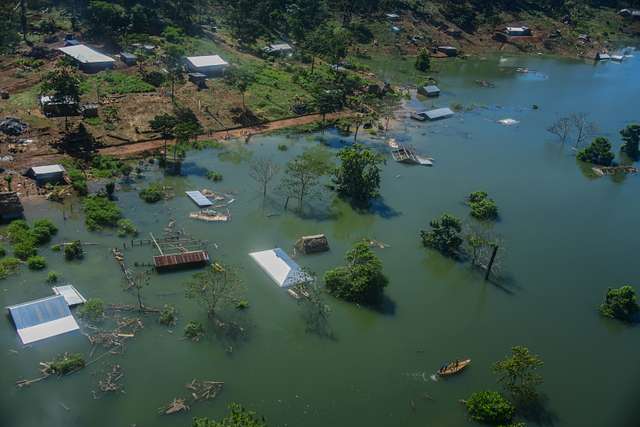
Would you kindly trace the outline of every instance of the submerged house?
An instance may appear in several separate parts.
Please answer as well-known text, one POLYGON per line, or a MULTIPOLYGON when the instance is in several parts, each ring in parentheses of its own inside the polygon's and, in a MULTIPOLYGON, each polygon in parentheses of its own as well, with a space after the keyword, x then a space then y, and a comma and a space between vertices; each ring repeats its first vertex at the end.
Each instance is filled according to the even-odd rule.
POLYGON ((422 86, 418 88, 418 92, 423 95, 429 97, 438 97, 440 94, 440 89, 435 85, 429 85, 425 86, 422 86))
POLYGON ((529 27, 525 26, 509 26, 505 28, 505 33, 509 36, 515 37, 520 36, 529 36, 533 35, 529 27))
POLYGON ((34 166, 28 169, 26 175, 30 177, 36 181, 38 185, 49 183, 58 183, 63 181, 64 179, 65 170, 63 166, 58 164, 53 164, 55 165, 34 166))
POLYGON ((186 65, 190 72, 197 73, 201 73, 207 75, 221 75, 229 67, 229 63, 218 55, 211 55, 207 56, 202 56, 186 57, 186 65))
POLYGON ((95 50, 83 44, 69 46, 59 48, 64 54, 72 58, 79 66, 82 70, 88 73, 93 73, 108 69, 112 69, 115 63, 114 59, 95 50))
POLYGON ((270 44, 269 46, 265 47, 264 51, 268 54, 280 55, 285 56, 290 56, 293 52, 293 47, 287 43, 279 43, 275 44, 270 44))
POLYGON ((51 337, 77 330, 79 330, 79 326, 71 313, 67 302, 63 295, 56 295, 8 307, 9 314, 16 328, 18 334, 23 344, 28 344, 51 337))
POLYGON ((129 66, 132 66, 136 64, 137 60, 137 55, 127 52, 121 52, 119 56, 123 62, 124 63, 129 66))
POLYGON ((595 57, 595 60, 598 61, 610 60, 611 58, 611 56, 607 53, 602 52, 598 52, 595 57))
POLYGON ((268 274, 277 285, 282 288, 286 288, 301 284, 306 283, 312 280, 311 276, 302 270, 298 264, 294 261, 280 248, 273 249, 255 252, 249 254, 256 262, 264 272, 268 274))
POLYGON ((23 217, 24 210, 16 191, 9 191, 7 192, 0 192, 0 221, 8 221, 19 218, 23 217))
POLYGON ((452 117, 455 113, 449 108, 439 108, 434 110, 424 111, 419 114, 425 117, 429 120, 437 120, 452 117))

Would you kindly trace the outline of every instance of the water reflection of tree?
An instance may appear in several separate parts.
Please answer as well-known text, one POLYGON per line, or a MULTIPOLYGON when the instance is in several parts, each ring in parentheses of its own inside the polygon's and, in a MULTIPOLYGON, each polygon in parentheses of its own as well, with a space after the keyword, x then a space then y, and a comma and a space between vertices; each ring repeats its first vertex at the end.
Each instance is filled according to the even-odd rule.
POLYGON ((300 305, 303 319, 305 323, 307 332, 317 335, 323 338, 334 338, 333 332, 329 323, 330 308, 325 302, 321 288, 317 284, 315 277, 312 272, 305 272, 313 277, 312 281, 298 286, 293 290, 304 297, 300 301, 300 305))

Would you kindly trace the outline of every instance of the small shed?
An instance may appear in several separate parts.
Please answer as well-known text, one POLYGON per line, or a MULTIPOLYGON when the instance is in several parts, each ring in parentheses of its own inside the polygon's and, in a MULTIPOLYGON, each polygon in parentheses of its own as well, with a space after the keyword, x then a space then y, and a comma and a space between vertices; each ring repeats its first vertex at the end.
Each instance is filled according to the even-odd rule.
POLYGON ((451 117, 455 114, 454 113, 450 108, 440 108, 436 109, 422 112, 420 114, 426 117, 427 119, 432 120, 437 120, 451 117))
POLYGON ((66 302, 69 307, 86 303, 86 300, 80 293, 73 285, 62 285, 64 286, 51 287, 55 295, 62 295, 66 302))
POLYGON ((24 209, 22 205, 18 196, 17 192, 13 191, 8 192, 0 192, 0 221, 8 221, 19 218, 23 218, 24 209))
POLYGON ((437 51, 445 54, 449 57, 454 57, 458 55, 458 50, 456 47, 450 46, 437 46, 437 51))
POLYGON ((317 234, 319 235, 302 236, 296 243, 296 249, 306 254, 310 254, 315 253, 324 252, 329 250, 328 240, 324 234, 317 234))
POLYGON ((190 81, 199 87, 204 87, 206 83, 206 79, 207 77, 205 74, 201 73, 189 73, 188 76, 189 81, 190 81))
POLYGON ((81 44, 80 41, 74 38, 70 38, 72 39, 65 39, 64 41, 64 45, 65 47, 70 46, 77 46, 81 44))
POLYGON ((83 104, 80 109, 82 116, 86 118, 91 117, 98 117, 98 105, 96 104, 83 104))
POLYGON ((529 27, 525 26, 508 26, 505 30, 506 34, 509 36, 515 37, 520 36, 529 36, 533 35, 529 27))
POLYGON ((296 262, 291 259, 283 250, 278 248, 268 250, 250 253, 249 255, 255 260, 264 272, 268 274, 277 285, 282 288, 286 288, 301 284, 306 283, 312 280, 311 276, 303 271, 296 262))
POLYGON ((399 14, 393 13, 386 13, 385 16, 388 20, 395 21, 399 19, 400 18, 399 14))
POLYGON ((48 117, 53 117, 72 116, 78 114, 78 102, 70 97, 60 98, 56 98, 52 96, 43 95, 39 97, 39 101, 43 114, 48 117))
POLYGON ((121 59, 126 65, 131 66, 135 65, 137 61, 137 55, 127 52, 121 52, 120 55, 119 55, 121 59))
POLYGON ((201 208, 208 207, 213 205, 213 203, 199 191, 186 191, 187 196, 199 207, 201 208))
POLYGON ((275 44, 271 44, 264 49, 267 54, 272 54, 276 55, 289 56, 293 53, 293 47, 287 43, 279 43, 275 44))
POLYGON ((201 266, 208 264, 210 260, 208 253, 203 250, 196 250, 179 253, 158 255, 153 257, 154 266, 158 271, 185 268, 189 268, 201 266))
POLYGON ((422 86, 418 88, 418 92, 425 96, 430 97, 438 97, 440 94, 440 89, 435 85, 429 85, 425 86, 422 86))
POLYGON ((70 311, 66 299, 61 295, 56 295, 8 307, 8 310, 15 326, 18 334, 23 344, 28 344, 51 337, 80 329, 70 311))
POLYGON ((230 65, 222 58, 218 55, 209 55, 207 56, 186 57, 186 64, 190 72, 200 73, 208 75, 221 75, 230 65))
POLYGON ((610 60, 611 58, 611 56, 607 53, 602 52, 598 52, 595 57, 595 60, 598 61, 610 60))
POLYGON ((113 68, 115 63, 114 59, 95 50, 83 44, 78 45, 59 48, 59 50, 76 61, 81 69, 86 72, 91 73, 113 68))
POLYGON ((31 177, 36 181, 38 185, 49 183, 58 183, 64 180, 64 175, 66 171, 63 166, 58 164, 54 164, 55 165, 35 166, 31 167, 27 172, 27 176, 31 177))

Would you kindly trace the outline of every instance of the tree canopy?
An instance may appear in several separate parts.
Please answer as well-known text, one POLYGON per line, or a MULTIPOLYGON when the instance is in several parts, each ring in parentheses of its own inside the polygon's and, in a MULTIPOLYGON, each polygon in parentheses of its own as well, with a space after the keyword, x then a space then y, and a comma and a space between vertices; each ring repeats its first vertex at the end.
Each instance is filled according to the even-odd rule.
POLYGON ((459 218, 445 212, 440 218, 432 220, 430 223, 431 230, 421 230, 421 236, 423 245, 437 250, 446 256, 455 257, 459 254, 459 249, 463 242, 463 239, 460 234, 462 230, 462 224, 459 218))
POLYGON ((613 318, 629 322, 633 322, 638 320, 638 314, 640 311, 640 307, 637 302, 636 293, 633 287, 626 285, 619 288, 609 288, 605 297, 605 301, 600 307, 600 313, 606 317, 613 318))
POLYGON ((192 427, 267 427, 266 420, 262 417, 258 417, 255 412, 247 410, 241 405, 233 402, 229 407, 229 413, 223 418, 218 421, 211 420, 205 417, 196 417, 193 421, 192 427))
POLYGON ((308 149, 287 163, 285 169, 281 185, 282 189, 288 198, 293 197, 298 201, 298 211, 302 212, 306 198, 318 194, 318 188, 321 178, 329 173, 332 167, 330 159, 330 154, 328 151, 318 147, 308 149))
POLYGON ((614 155, 611 150, 612 147, 608 139, 602 137, 598 137, 587 147, 577 153, 577 158, 580 160, 585 162, 603 166, 610 166, 614 158, 614 155))
POLYGON ((498 209, 494 200, 490 198, 486 192, 482 191, 477 191, 470 194, 467 199, 470 207, 472 216, 480 220, 495 220, 498 216, 498 209))
POLYGON ((512 354, 504 359, 495 363, 494 367, 494 371, 498 376, 498 380, 512 396, 514 402, 521 404, 525 404, 530 403, 538 399, 538 393, 537 388, 543 381, 542 377, 538 373, 538 369, 543 366, 543 362, 537 355, 531 354, 528 348, 521 346, 516 346, 512 348, 512 354))
POLYGON ((470 417, 474 420, 479 422, 491 424, 505 424, 510 422, 514 416, 515 410, 514 406, 504 397, 500 393, 493 391, 482 391, 473 393, 465 402, 466 407, 470 417))
POLYGON ((384 158, 380 154, 376 153, 360 144, 355 144, 339 151, 337 155, 340 161, 340 165, 336 168, 333 179, 337 193, 348 199, 355 205, 359 207, 364 207, 368 206, 371 200, 379 195, 380 179, 380 165, 384 162, 384 158))
POLYGON ((621 136, 624 142, 624 143, 620 149, 632 159, 637 161, 640 156, 640 151, 639 147, 640 143, 640 124, 632 124, 627 126, 627 127, 620 131, 621 136))

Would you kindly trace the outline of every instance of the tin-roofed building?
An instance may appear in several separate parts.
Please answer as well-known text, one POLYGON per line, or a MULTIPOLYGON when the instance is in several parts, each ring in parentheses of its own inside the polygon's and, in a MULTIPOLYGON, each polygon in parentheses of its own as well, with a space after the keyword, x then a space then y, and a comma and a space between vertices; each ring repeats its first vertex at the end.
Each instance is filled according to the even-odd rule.
POLYGON ((422 86, 418 88, 418 92, 428 97, 438 97, 440 94, 440 89, 435 85, 428 85, 426 86, 422 86))
POLYGON ((449 108, 439 108, 434 110, 424 111, 419 114, 430 120, 437 120, 447 118, 453 116, 454 112, 449 108))
POLYGON ((276 44, 271 44, 264 49, 267 54, 272 54, 285 56, 293 54, 293 47, 287 43, 278 43, 276 44))
POLYGON ((507 27, 506 27, 505 31, 508 36, 530 36, 533 34, 532 33, 529 27, 525 26, 509 26, 507 27))
POLYGON ((26 175, 34 179, 40 185, 48 183, 57 183, 63 181, 64 179, 65 170, 63 166, 58 164, 54 164, 55 165, 36 166, 29 168, 26 175))
POLYGON ((75 60, 83 71, 91 73, 113 68, 115 63, 114 59, 95 50, 85 45, 81 44, 80 45, 70 46, 59 48, 63 53, 75 60))
POLYGON ((277 248, 268 250, 250 253, 249 255, 255 260, 264 272, 268 274, 277 285, 282 288, 286 288, 311 281, 312 279, 309 275, 300 268, 298 264, 294 261, 280 248, 277 248))
POLYGON ((186 57, 186 63, 187 67, 191 72, 200 73, 208 75, 218 75, 223 74, 225 70, 229 67, 229 63, 227 62, 218 55, 210 55, 208 56, 204 56, 186 57))
POLYGON ((119 56, 124 63, 129 66, 135 65, 137 61, 137 55, 127 52, 121 52, 119 56))
POLYGON ((69 332, 78 330, 79 326, 70 311, 64 296, 60 295, 56 295, 8 307, 8 310, 15 326, 18 334, 23 344, 27 344, 69 332))

